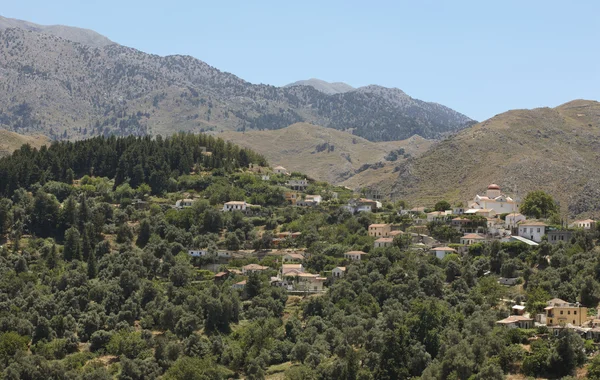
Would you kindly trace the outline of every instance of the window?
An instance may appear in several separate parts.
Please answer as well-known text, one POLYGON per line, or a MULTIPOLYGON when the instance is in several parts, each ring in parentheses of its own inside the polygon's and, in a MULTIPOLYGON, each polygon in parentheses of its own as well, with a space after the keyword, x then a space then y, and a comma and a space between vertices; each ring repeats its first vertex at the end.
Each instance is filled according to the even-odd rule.
POLYGON ((568 311, 568 315, 572 314, 570 312, 570 311, 568 311))
POLYGON ((537 228, 537 232, 540 233, 540 228, 537 228))
POLYGON ((561 316, 563 313, 562 309, 560 312, 561 316))
POLYGON ((577 315, 577 311, 574 311, 574 315, 577 315))

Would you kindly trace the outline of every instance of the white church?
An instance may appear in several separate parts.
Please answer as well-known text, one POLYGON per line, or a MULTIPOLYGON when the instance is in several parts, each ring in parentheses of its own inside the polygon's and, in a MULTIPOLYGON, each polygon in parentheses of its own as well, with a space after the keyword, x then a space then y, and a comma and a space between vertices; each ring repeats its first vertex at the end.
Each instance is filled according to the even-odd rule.
POLYGON ((468 205, 470 209, 477 209, 494 210, 496 214, 515 213, 519 211, 519 202, 504 194, 502 194, 500 187, 496 184, 489 185, 485 196, 480 195, 476 195, 473 201, 468 205))

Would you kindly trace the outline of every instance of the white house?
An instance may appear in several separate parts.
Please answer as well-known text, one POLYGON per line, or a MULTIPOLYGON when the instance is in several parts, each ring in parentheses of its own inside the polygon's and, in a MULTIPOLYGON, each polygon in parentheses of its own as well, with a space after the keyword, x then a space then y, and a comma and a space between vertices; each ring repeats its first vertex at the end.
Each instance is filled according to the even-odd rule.
POLYGON ((304 272, 304 268, 303 268, 302 264, 283 264, 281 270, 282 277, 291 272, 302 273, 304 272))
POLYGON ((300 262, 304 260, 304 256, 302 254, 298 253, 289 253, 285 255, 284 255, 282 259, 282 262, 300 262))
POLYGON ((455 249, 448 247, 435 247, 437 248, 432 248, 432 251, 438 259, 443 259, 446 255, 454 253, 458 253, 457 252, 455 249))
POLYGON ((248 204, 244 201, 231 201, 224 204, 223 211, 229 212, 230 211, 246 211, 248 204))
POLYGON ((366 255, 366 253, 362 251, 351 251, 344 253, 344 258, 352 260, 360 261, 361 260, 363 255, 366 255))
POLYGON ((546 234, 546 229, 547 225, 543 222, 531 221, 524 221, 519 223, 518 231, 518 235, 520 236, 538 243, 542 241, 542 237, 546 234))
POLYGON ((308 180, 306 179, 303 179, 299 180, 289 180, 286 185, 291 189, 297 191, 304 191, 307 189, 308 185, 308 180))
POLYGON ((203 257, 208 255, 208 250, 204 249, 190 249, 189 251, 188 249, 188 254, 193 257, 203 257))
POLYGON ((505 224, 506 228, 516 228, 520 222, 525 221, 526 217, 520 213, 514 212, 516 213, 511 213, 505 216, 505 224))
POLYGON ((375 240, 374 245, 375 248, 390 247, 394 246, 393 245, 393 238, 387 237, 382 237, 375 240))
POLYGON ((335 278, 340 278, 344 276, 346 271, 346 267, 337 267, 332 270, 332 277, 335 278))
POLYGON ((487 189, 486 195, 476 195, 473 201, 469 204, 469 208, 474 209, 489 209, 494 210, 496 214, 511 213, 516 213, 519 209, 519 202, 504 194, 502 194, 500 187, 495 184, 490 184, 487 189))
POLYGON ((319 195, 306 195, 304 199, 302 200, 297 200, 296 203, 297 206, 315 206, 321 203, 323 198, 319 195))
POLYGON ((268 175, 262 175, 262 178, 261 176, 262 181, 268 181, 270 180, 270 176, 268 175))
POLYGON ((231 287, 234 289, 242 290, 245 289, 246 283, 248 281, 244 280, 242 281, 241 281, 232 285, 231 287))
POLYGON ((182 200, 177 200, 175 206, 177 208, 184 208, 191 207, 193 203, 193 200, 191 199, 180 199, 182 200))
POLYGON ((287 169, 282 166, 276 166, 273 170, 275 174, 280 174, 287 175, 289 174, 287 170, 287 169))
POLYGON ((571 227, 576 228, 580 228, 585 230, 589 230, 597 228, 596 227, 596 223, 594 220, 590 219, 585 219, 587 220, 577 220, 570 224, 571 227))

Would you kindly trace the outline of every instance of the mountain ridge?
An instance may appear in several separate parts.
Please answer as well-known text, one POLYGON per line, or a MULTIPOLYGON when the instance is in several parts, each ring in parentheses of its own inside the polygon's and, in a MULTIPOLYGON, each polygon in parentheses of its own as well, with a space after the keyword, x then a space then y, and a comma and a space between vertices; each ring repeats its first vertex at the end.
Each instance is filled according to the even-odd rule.
POLYGON ((528 191, 540 189, 548 192, 559 201, 564 215, 592 215, 600 210, 600 204, 597 200, 600 193, 600 149, 600 102, 578 99, 553 108, 545 107, 528 110, 524 109, 507 111, 466 129, 436 144, 420 157, 408 160, 396 166, 394 177, 370 183, 397 198, 404 199, 415 205, 428 205, 442 199, 454 202, 465 202, 484 190, 489 183, 497 183, 505 189, 508 194, 524 197, 528 191))
POLYGON ((224 72, 190 56, 176 55, 163 57, 147 54, 135 49, 113 44, 97 48, 72 42, 46 34, 14 28, 0 30, 0 75, 4 79, 0 86, 0 123, 19 133, 43 133, 54 139, 87 137, 100 134, 166 134, 181 131, 197 132, 234 130, 279 129, 298 122, 305 122, 351 132, 372 141, 402 140, 416 134, 429 139, 457 131, 472 122, 470 118, 440 105, 406 97, 399 101, 398 90, 389 90, 390 94, 384 96, 382 91, 356 91, 327 95, 309 86, 278 87, 252 84, 232 74, 224 72))
POLYGON ((43 25, 23 20, 4 17, 0 15, 0 31, 9 28, 16 28, 33 31, 55 36, 60 38, 90 46, 97 47, 107 46, 115 43, 106 37, 92 30, 83 28, 61 25, 43 25))

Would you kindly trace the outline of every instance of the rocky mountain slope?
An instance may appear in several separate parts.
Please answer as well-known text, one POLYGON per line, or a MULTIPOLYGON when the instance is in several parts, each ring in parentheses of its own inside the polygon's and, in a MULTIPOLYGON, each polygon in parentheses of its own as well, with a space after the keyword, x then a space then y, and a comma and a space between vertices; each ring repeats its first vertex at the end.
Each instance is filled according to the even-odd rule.
POLYGON ((426 138, 436 138, 458 130, 472 122, 469 118, 446 107, 413 99, 396 89, 375 88, 328 95, 309 86, 278 87, 251 84, 231 74, 223 72, 201 61, 188 56, 159 57, 115 44, 95 48, 45 34, 22 29, 8 28, 0 32, 0 125, 20 133, 43 133, 53 138, 78 138, 101 134, 169 134, 180 131, 279 129, 298 122, 308 122, 326 127, 348 131, 372 141, 385 141, 406 139, 416 134, 426 138))
POLYGON ((58 25, 41 25, 26 21, 4 17, 0 16, 0 31, 9 28, 17 28, 30 31, 38 32, 54 36, 93 47, 102 47, 114 44, 114 43, 106 37, 94 31, 87 29, 58 25))
POLYGON ((50 143, 50 141, 47 137, 39 135, 31 136, 20 135, 20 134, 2 129, 0 129, 0 156, 8 155, 25 144, 28 144, 35 148, 38 148, 42 146, 50 143))
POLYGON ((350 181, 354 176, 373 168, 387 168, 393 170, 393 164, 403 162, 409 157, 418 156, 434 143, 417 136, 402 141, 384 142, 372 142, 345 132, 304 123, 298 123, 280 130, 239 132, 226 132, 218 136, 238 145, 249 148, 265 156, 272 165, 282 165, 290 171, 302 172, 315 179, 336 184, 348 184, 353 187, 360 187, 360 183, 350 181))
POLYGON ((354 90, 354 87, 342 82, 327 82, 316 78, 312 78, 307 80, 302 80, 291 83, 283 87, 302 86, 310 86, 326 94, 331 95, 335 94, 348 92, 354 90))
POLYGON ((431 204, 438 200, 467 201, 477 193, 483 192, 489 183, 498 183, 509 194, 524 197, 529 190, 540 189, 546 191, 559 200, 563 212, 573 215, 585 214, 598 216, 600 209, 600 103, 594 101, 576 100, 554 108, 542 108, 530 110, 515 110, 504 113, 464 130, 432 147, 429 151, 420 157, 398 165, 394 177, 377 182, 382 190, 415 204, 431 204))

